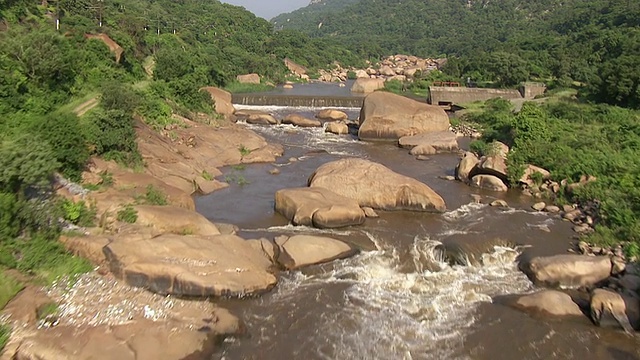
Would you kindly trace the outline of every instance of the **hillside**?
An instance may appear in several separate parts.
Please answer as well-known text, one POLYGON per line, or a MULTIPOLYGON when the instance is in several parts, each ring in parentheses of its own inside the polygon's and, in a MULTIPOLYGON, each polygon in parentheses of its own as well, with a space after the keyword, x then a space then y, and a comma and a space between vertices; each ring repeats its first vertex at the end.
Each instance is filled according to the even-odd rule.
POLYGON ((425 57, 440 57, 444 55, 460 60, 450 62, 449 73, 462 79, 497 81, 498 85, 509 86, 532 77, 548 82, 559 82, 566 86, 573 81, 593 85, 589 92, 601 101, 627 106, 639 107, 638 96, 633 94, 636 88, 631 63, 639 63, 640 49, 640 2, 608 0, 540 0, 530 1, 518 0, 474 1, 460 0, 434 0, 425 2, 420 0, 386 1, 362 0, 336 10, 310 11, 301 10, 288 15, 286 24, 279 16, 276 26, 300 30, 313 37, 329 39, 367 57, 378 59, 389 54, 404 53, 425 57), (614 86, 623 82, 628 84, 619 88, 614 86), (620 74, 626 74, 624 82, 620 74))
POLYGON ((310 29, 315 26, 319 26, 325 19, 326 14, 332 14, 360 1, 361 0, 311 0, 309 5, 300 9, 298 9, 290 13, 281 14, 270 20, 277 30, 286 29, 295 29, 299 30, 306 29, 310 29))

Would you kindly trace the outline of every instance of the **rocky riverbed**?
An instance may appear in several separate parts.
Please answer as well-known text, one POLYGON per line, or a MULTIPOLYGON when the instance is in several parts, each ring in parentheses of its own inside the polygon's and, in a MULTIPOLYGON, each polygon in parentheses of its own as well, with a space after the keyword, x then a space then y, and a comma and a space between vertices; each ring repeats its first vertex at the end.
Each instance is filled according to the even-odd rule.
MULTIPOLYGON (((26 288, 2 313, 14 326, 13 337, 1 359, 98 358, 102 359, 263 358, 405 358, 420 359, 462 357, 496 358, 494 350, 474 344, 476 334, 485 334, 485 344, 507 335, 512 328, 484 320, 493 310, 505 324, 517 317, 524 327, 519 335, 535 347, 524 355, 557 351, 567 344, 550 338, 536 346, 537 334, 549 318, 575 318, 601 327, 568 328, 567 334, 582 333, 590 345, 572 345, 573 357, 590 358, 589 349, 601 354, 608 334, 637 329, 639 271, 622 256, 624 248, 600 249, 570 239, 576 226, 595 221, 593 204, 556 209, 518 191, 498 192, 503 157, 509 151, 501 146, 491 159, 477 159, 465 154, 456 176, 473 184, 478 176, 495 176, 496 187, 471 188, 461 182, 443 180, 458 163, 458 142, 442 110, 386 94, 367 97, 364 109, 234 109, 217 90, 217 105, 229 107, 228 121, 215 126, 183 120, 186 126, 155 132, 141 123, 138 127, 139 145, 147 165, 144 173, 136 173, 96 158, 83 178, 100 189, 88 192, 62 180, 59 194, 72 199, 84 199, 96 205, 100 226, 61 239, 70 250, 93 261, 97 271, 78 278, 72 286, 62 281, 51 289, 26 288), (145 204, 143 200, 150 186, 166 196, 166 205, 145 204), (128 204, 136 214, 135 222, 129 224, 117 216, 128 204), (41 317, 42 309, 52 302, 58 304, 56 311, 41 317), (570 245, 577 254, 562 255, 570 245)), ((634 339, 613 344, 616 353, 639 356, 634 339)), ((503 344, 502 357, 523 353, 522 349, 503 344)), ((545 183, 536 190, 553 192, 554 183, 545 183)))

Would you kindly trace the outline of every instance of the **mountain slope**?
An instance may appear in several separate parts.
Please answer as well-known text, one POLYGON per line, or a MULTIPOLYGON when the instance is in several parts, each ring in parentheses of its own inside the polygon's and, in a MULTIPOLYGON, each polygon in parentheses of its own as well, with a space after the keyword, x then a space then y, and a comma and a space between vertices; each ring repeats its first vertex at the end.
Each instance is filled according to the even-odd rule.
POLYGON ((274 25, 276 29, 285 29, 308 30, 314 27, 317 27, 325 18, 326 14, 333 14, 341 11, 345 8, 360 1, 361 0, 311 0, 310 4, 303 8, 294 11, 290 13, 281 14, 270 20, 274 25))

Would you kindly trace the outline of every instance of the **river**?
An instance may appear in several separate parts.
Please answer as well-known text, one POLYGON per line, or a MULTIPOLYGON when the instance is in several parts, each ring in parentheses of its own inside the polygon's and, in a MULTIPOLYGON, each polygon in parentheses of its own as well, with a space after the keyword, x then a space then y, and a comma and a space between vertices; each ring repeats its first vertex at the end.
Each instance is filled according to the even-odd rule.
MULTIPOLYGON (((285 153, 276 164, 256 164, 223 169, 229 188, 196 199, 197 210, 211 220, 239 225, 243 238, 274 237, 281 234, 307 233, 327 235, 348 242, 362 251, 352 258, 280 274, 280 282, 274 290, 258 298, 220 301, 221 306, 228 308, 243 320, 247 330, 245 335, 225 340, 213 358, 230 360, 241 359, 534 359, 638 359, 639 340, 619 331, 597 328, 588 321, 560 321, 534 319, 513 309, 492 302, 493 296, 535 291, 534 287, 517 268, 517 257, 565 253, 573 235, 570 225, 556 216, 529 211, 533 200, 514 191, 502 194, 471 188, 458 182, 445 180, 443 176, 452 175, 458 160, 458 154, 440 154, 421 161, 393 144, 360 142, 355 137, 327 134, 318 128, 306 129, 283 125, 269 127, 246 125, 269 140, 284 145, 285 153), (307 178, 321 164, 344 157, 359 157, 381 163, 395 171, 426 183, 445 199, 449 211, 443 214, 379 211, 380 218, 369 218, 364 225, 334 230, 320 230, 289 225, 286 219, 274 212, 274 194, 278 189, 306 186, 307 178), (501 209, 475 203, 471 195, 480 195, 484 204, 494 199, 505 199, 512 208, 501 209), (456 254, 454 263, 443 257, 445 253, 456 254), (268 173, 275 167, 281 171, 277 176, 268 173)), ((293 111, 313 118, 318 108, 258 107, 280 118, 293 111)), ((359 108, 343 109, 352 120, 358 117, 359 108)))

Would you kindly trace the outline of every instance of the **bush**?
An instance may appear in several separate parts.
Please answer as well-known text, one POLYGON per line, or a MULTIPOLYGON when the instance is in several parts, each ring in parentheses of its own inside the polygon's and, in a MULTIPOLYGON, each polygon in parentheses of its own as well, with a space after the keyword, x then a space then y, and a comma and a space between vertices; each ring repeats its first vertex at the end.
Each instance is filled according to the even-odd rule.
POLYGON ((48 144, 44 143, 41 140, 27 134, 14 137, 0 142, 0 183, 0 191, 17 194, 25 192, 28 188, 43 188, 49 186, 49 178, 58 167, 56 158, 48 144))
POLYGON ((34 121, 29 125, 30 133, 38 136, 40 140, 49 145, 60 167, 61 172, 66 176, 75 181, 79 180, 82 172, 90 155, 86 137, 80 126, 77 116, 71 113, 57 113, 34 121))
POLYGON ((93 145, 95 154, 99 155, 103 155, 108 159, 112 159, 128 165, 134 164, 141 159, 136 142, 136 133, 134 127, 134 121, 131 115, 121 110, 107 110, 92 113, 91 124, 88 137, 93 145))
POLYGON ((91 207, 87 207, 86 203, 82 200, 76 203, 72 201, 64 199, 62 206, 65 212, 64 219, 76 225, 85 227, 89 227, 94 226, 97 210, 93 203, 91 207))

